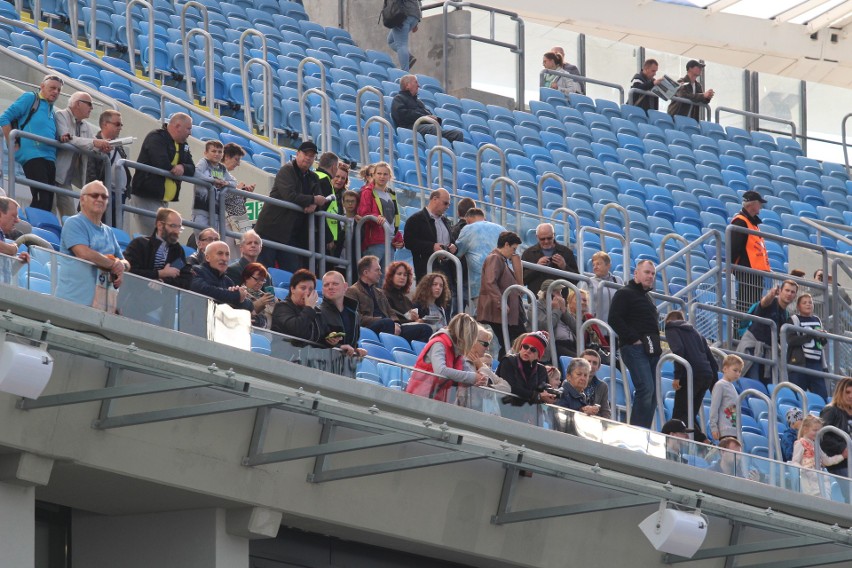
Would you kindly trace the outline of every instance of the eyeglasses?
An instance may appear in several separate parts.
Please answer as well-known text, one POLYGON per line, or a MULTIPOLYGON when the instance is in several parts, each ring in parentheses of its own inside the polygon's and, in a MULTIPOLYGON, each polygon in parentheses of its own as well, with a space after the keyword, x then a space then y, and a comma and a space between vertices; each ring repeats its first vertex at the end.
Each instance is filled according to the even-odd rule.
POLYGON ((553 241, 555 237, 551 236, 545 236, 543 237, 538 237, 536 238, 540 241, 553 241))
POLYGON ((250 279, 255 281, 256 282, 261 282, 265 281, 265 278, 256 276, 254 275, 252 275, 248 277, 247 276, 246 280, 250 279))
POLYGON ((111 124, 117 127, 123 127, 123 123, 121 122, 108 122, 108 124, 111 124))
POLYGON ((218 240, 219 238, 218 236, 212 237, 214 236, 210 236, 206 237, 203 237, 196 239, 200 242, 212 242, 218 240))
POLYGON ((477 340, 477 342, 481 345, 486 348, 490 347, 490 342, 482 340, 477 340))
POLYGON ((93 103, 90 101, 83 100, 79 100, 78 102, 86 105, 90 107, 90 108, 93 107, 93 103))
POLYGON ((538 349, 535 347, 531 345, 526 344, 522 344, 521 347, 522 350, 529 350, 533 352, 534 353, 538 353, 538 349))
POLYGON ((105 201, 109 199, 109 195, 106 193, 86 193, 88 194, 84 194, 84 195, 96 200, 103 200, 105 201))

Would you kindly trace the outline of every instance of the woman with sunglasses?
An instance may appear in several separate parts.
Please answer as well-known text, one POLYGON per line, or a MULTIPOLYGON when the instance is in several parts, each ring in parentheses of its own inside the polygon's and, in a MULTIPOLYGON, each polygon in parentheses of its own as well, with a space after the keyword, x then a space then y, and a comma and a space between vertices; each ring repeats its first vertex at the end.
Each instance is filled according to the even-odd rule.
POLYGON ((504 357, 497 369, 496 374, 509 383, 512 393, 516 398, 511 399, 513 404, 528 404, 553 403, 556 399, 556 395, 545 390, 548 386, 547 368, 539 362, 540 357, 546 351, 548 344, 548 334, 544 330, 528 333, 523 339, 518 353, 504 357))
MULTIPOLYGON (((492 369, 492 355, 488 352, 494 335, 488 329, 478 325, 477 338, 465 355, 464 370, 468 371, 477 372, 485 376, 488 382, 481 385, 507 394, 511 392, 511 385, 496 374, 492 369)), ((460 385, 457 398, 457 405, 488 412, 483 403, 492 393, 479 389, 472 389, 466 385, 460 385)), ((496 405, 492 405, 497 412, 490 412, 498 414, 500 410, 496 410, 496 405)))

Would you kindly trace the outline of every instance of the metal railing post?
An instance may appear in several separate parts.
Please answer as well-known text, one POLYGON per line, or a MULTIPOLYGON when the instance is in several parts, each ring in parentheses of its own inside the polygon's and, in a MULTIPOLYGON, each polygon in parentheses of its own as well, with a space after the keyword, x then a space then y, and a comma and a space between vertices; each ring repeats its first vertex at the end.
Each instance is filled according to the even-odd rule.
MULTIPOLYGON (((367 92, 376 95, 378 99, 379 116, 384 120, 386 124, 390 127, 390 123, 385 118, 383 93, 375 87, 369 85, 360 88, 356 93, 355 107, 357 131, 359 143, 360 157, 361 164, 367 164, 369 161, 369 155, 367 146, 368 132, 366 122, 362 127, 362 114, 361 110, 362 106, 361 102, 363 97, 367 92)), ((382 151, 384 154, 384 135, 382 134, 382 151)), ((417 132, 413 131, 413 137, 417 138, 417 132)), ((393 153, 391 144, 390 154, 393 153)))
POLYGON ((132 10, 134 6, 138 5, 148 10, 148 22, 149 26, 148 41, 148 71, 150 83, 155 83, 155 54, 154 49, 155 45, 154 30, 155 23, 153 5, 145 0, 129 0, 126 5, 126 26, 128 53, 129 63, 131 70, 135 70, 135 39, 134 32, 135 26, 132 17, 132 10))
MULTIPOLYGON (((668 361, 684 366, 686 370, 687 408, 688 412, 687 423, 687 429, 694 429, 695 425, 694 392, 694 378, 692 366, 686 359, 668 350, 659 358, 655 371, 655 385, 657 404, 657 413, 660 424, 665 424, 665 416, 664 401, 661 388, 662 384, 662 368, 664 363, 668 361)), ((690 439, 694 439, 694 433, 690 433, 690 439)), ((685 388, 682 384, 680 388, 685 388)))
POLYGON ((507 176, 507 162, 505 152, 495 144, 487 143, 481 146, 477 149, 476 160, 476 170, 477 188, 480 203, 484 201, 484 193, 482 185, 482 170, 481 172, 482 157, 485 151, 493 151, 497 153, 501 163, 501 176, 507 176))
MULTIPOLYGON (((524 286, 516 284, 514 284, 507 287, 503 292, 501 296, 502 331, 504 339, 504 343, 507 353, 511 345, 509 333, 508 312, 508 297, 513 292, 519 292, 531 298, 532 308, 530 331, 538 331, 537 320, 537 311, 536 298, 534 293, 524 286)), ((520 303, 519 310, 524 310, 522 300, 520 303)))
POLYGON ((449 260, 454 264, 456 275, 456 296, 458 299, 459 313, 464 312, 463 268, 461 261, 458 257, 446 250, 434 251, 427 261, 427 273, 432 273, 434 262, 442 257, 449 260))

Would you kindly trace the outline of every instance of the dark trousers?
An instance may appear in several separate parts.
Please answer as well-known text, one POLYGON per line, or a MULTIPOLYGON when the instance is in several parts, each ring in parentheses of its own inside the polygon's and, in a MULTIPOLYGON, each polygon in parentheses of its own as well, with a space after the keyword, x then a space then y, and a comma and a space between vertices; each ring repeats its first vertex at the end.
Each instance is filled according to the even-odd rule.
MULTIPOLYGON (((704 395, 713 383, 713 378, 709 377, 701 377, 695 376, 693 379, 693 403, 695 435, 695 440, 701 442, 707 437, 703 434, 702 424, 698 415, 703 403, 704 395)), ((688 424, 688 390, 684 379, 681 384, 679 389, 675 391, 675 400, 672 414, 672 418, 682 420, 684 424, 688 424)))
MULTIPOLYGON (((55 185, 55 176, 56 174, 55 161, 44 158, 33 158, 24 163, 22 167, 27 178, 31 180, 40 182, 49 185, 55 185)), ((30 206, 36 208, 48 211, 52 211, 54 192, 31 188, 32 199, 30 206)))
MULTIPOLYGON (((458 141, 463 141, 464 137, 462 131, 453 129, 442 128, 442 137, 451 142, 458 141)), ((427 134, 436 135, 436 129, 434 125, 430 124, 426 124, 418 127, 418 132, 425 135, 427 134)))

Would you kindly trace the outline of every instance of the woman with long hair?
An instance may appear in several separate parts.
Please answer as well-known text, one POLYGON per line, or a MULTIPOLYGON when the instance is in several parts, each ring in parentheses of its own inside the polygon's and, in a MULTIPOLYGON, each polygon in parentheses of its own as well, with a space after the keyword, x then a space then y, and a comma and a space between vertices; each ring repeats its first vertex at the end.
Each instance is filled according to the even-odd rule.
POLYGON ((447 325, 447 311, 450 307, 452 298, 446 276, 440 272, 433 272, 424 276, 417 285, 414 293, 413 302, 418 310, 420 318, 432 324, 435 331, 447 325))
POLYGON ((409 297, 410 290, 414 282, 414 274, 412 266, 404 261, 394 261, 387 268, 382 288, 391 307, 398 317, 408 321, 417 323, 421 321, 417 308, 409 297))
POLYGON ((478 371, 464 370, 464 355, 469 352, 477 340, 479 327, 475 320, 468 314, 462 313, 453 317, 446 328, 440 330, 432 336, 415 363, 415 369, 423 372, 414 372, 408 382, 406 392, 451 403, 451 389, 459 384, 481 386, 487 384, 487 377, 478 371))
POLYGON ((372 255, 378 257, 380 265, 385 265, 385 253, 385 224, 391 226, 393 235, 392 248, 399 248, 403 246, 402 236, 399 232, 400 216, 395 193, 390 185, 393 175, 390 165, 386 162, 379 162, 374 165, 372 184, 365 185, 362 189, 357 214, 363 217, 369 215, 377 217, 381 222, 368 221, 364 223, 364 232, 362 244, 363 256, 372 255))
MULTIPOLYGON (((846 377, 837 382, 831 401, 820 411, 820 417, 824 424, 836 427, 852 436, 852 378, 846 377)), ((830 458, 840 454, 844 459, 837 464, 827 466, 827 470, 832 474, 844 477, 849 477, 847 457, 848 451, 845 440, 838 435, 828 432, 822 438, 820 445, 822 452, 830 458)), ((849 490, 848 483, 839 483, 845 501, 849 501, 849 490)))

